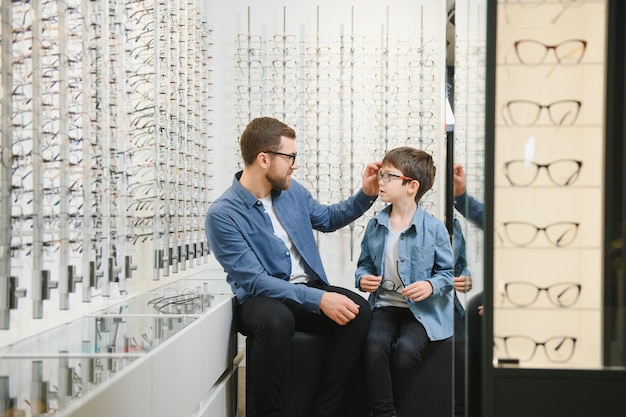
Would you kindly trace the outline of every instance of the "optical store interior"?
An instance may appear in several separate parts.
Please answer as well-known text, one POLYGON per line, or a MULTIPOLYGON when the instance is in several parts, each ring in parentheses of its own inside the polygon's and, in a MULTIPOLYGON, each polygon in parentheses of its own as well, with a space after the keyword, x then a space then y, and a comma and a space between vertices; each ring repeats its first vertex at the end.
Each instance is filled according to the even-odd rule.
MULTIPOLYGON (((291 177, 323 205, 337 204, 360 192, 365 168, 395 148, 410 146, 429 153, 437 169, 433 187, 418 201, 423 210, 444 223, 454 245, 458 224, 464 244, 468 290, 452 290, 463 312, 451 338, 430 343, 405 398, 397 401, 398 417, 625 416, 621 399, 626 381, 626 35, 626 4, 619 0, 390 0, 383 2, 265 0, 261 2, 194 0, 3 0, 0 27, 1 158, 0 175, 0 417, 254 417, 254 399, 249 388, 248 358, 253 344, 236 328, 235 297, 205 232, 206 211, 231 186, 235 174, 244 167, 238 142, 248 123, 259 117, 276 118, 296 131, 297 158, 291 177), (464 193, 455 188, 454 173, 463 168, 464 193)), ((388 205, 379 198, 358 219, 331 233, 314 231, 315 242, 330 283, 368 297, 354 282, 367 224, 388 205)), ((283 417, 310 417, 328 339, 296 333, 282 395, 283 417)), ((357 374, 341 405, 343 417, 373 417, 366 380, 357 374)))

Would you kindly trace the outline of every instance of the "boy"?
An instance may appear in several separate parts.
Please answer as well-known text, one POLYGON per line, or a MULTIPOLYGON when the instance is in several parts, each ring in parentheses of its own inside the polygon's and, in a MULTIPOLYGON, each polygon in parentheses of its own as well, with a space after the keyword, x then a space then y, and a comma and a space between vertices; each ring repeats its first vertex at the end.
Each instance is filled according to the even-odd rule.
POLYGON ((368 223, 361 245, 361 252, 356 273, 356 287, 370 293, 369 302, 374 312, 365 345, 365 366, 374 417, 389 417, 398 415, 397 405, 401 403, 420 366, 423 351, 429 342, 450 338, 453 334, 453 280, 454 258, 449 235, 443 222, 426 213, 418 204, 419 200, 433 186, 436 170, 431 156, 423 151, 408 147, 401 147, 389 151, 384 158, 379 173, 379 199, 390 204, 368 223))

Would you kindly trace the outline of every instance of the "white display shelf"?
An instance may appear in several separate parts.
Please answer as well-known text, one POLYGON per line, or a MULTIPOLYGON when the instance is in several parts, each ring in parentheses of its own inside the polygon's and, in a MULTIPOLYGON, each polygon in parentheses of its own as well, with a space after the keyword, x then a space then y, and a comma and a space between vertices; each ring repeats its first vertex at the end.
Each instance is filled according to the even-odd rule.
POLYGON ((60 326, 0 348, 0 415, 34 417, 53 414, 65 417, 131 416, 162 417, 195 415, 199 407, 212 409, 206 400, 215 398, 220 408, 229 407, 230 380, 224 381, 223 375, 232 374, 232 361, 236 352, 236 336, 232 326, 232 295, 224 292, 223 280, 182 279, 110 306, 94 314, 87 315, 60 326))

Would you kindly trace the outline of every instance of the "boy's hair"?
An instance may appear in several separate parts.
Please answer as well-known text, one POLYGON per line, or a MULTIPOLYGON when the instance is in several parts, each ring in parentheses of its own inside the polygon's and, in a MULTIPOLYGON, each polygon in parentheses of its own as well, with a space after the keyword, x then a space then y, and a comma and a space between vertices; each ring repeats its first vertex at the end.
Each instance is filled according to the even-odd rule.
POLYGON ((269 151, 276 151, 279 149, 282 135, 295 140, 296 135, 295 131, 287 125, 276 119, 269 117, 261 117, 252 120, 246 127, 240 138, 240 149, 242 158, 246 166, 252 165, 257 155, 262 152, 269 151))
POLYGON ((436 168, 432 156, 424 151, 409 147, 398 147, 387 152, 382 161, 383 166, 387 165, 392 166, 401 171, 404 176, 409 177, 418 181, 420 186, 415 198, 417 203, 425 193, 433 187, 436 172, 436 168))

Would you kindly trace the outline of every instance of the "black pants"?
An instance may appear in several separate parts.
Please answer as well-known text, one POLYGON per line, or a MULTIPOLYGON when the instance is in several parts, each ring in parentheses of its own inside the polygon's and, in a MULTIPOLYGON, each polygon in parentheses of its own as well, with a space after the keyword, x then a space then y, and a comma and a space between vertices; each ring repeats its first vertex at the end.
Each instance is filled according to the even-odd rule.
POLYGON ((468 322, 467 345, 468 350, 467 355, 468 364, 467 365, 468 374, 467 381, 467 389, 468 393, 466 406, 469 417, 482 417, 482 358, 483 346, 482 342, 483 332, 483 317, 478 314, 478 306, 484 305, 484 293, 480 292, 468 301, 466 310, 466 314, 468 322))
POLYGON ((344 294, 360 306, 360 311, 356 318, 344 326, 340 326, 324 315, 307 311, 295 303, 263 297, 252 297, 236 307, 238 331, 245 335, 254 337, 254 347, 248 371, 252 377, 249 381, 255 400, 255 413, 257 417, 280 416, 282 385, 289 362, 291 339, 296 330, 328 336, 330 341, 318 391, 314 405, 313 415, 327 416, 331 417, 336 415, 342 399, 362 349, 371 319, 371 309, 366 300, 358 294, 341 287, 323 286, 323 290, 344 294))
POLYGON ((409 389, 417 377, 422 361, 422 354, 430 341, 424 327, 414 316, 410 309, 398 307, 377 307, 373 312, 373 317, 366 341, 364 355, 367 379, 372 408, 373 416, 397 416, 399 405, 403 403, 409 389))
POLYGON ((466 378, 465 359, 466 351, 465 347, 466 343, 465 334, 465 318, 455 307, 454 314, 454 417, 461 417, 465 416, 465 382, 466 378))

